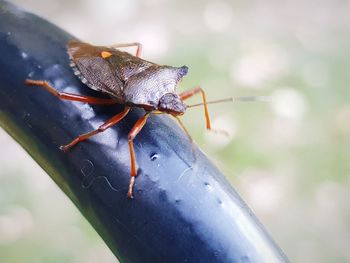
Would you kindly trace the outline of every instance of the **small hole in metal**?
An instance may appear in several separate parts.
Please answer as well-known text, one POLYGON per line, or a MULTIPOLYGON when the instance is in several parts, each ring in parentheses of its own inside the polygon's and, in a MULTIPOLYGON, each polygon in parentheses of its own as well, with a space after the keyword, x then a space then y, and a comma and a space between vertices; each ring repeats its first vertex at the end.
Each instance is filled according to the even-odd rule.
POLYGON ((159 155, 156 153, 152 153, 150 156, 151 161, 156 161, 154 160, 158 159, 159 155))

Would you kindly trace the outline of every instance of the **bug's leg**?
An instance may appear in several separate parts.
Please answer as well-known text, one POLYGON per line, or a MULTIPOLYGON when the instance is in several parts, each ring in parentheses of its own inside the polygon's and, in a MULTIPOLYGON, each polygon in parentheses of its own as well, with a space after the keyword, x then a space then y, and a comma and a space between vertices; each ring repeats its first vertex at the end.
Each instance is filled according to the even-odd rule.
POLYGON ((108 120, 97 129, 87 133, 80 135, 75 139, 68 144, 66 145, 60 146, 60 149, 64 151, 65 152, 78 143, 87 139, 90 138, 90 137, 102 132, 121 121, 128 113, 130 111, 130 107, 125 107, 125 109, 121 112, 117 114, 108 120))
POLYGON ((33 85, 42 87, 49 92, 55 96, 61 99, 66 100, 78 101, 93 104, 100 104, 104 105, 111 104, 117 104, 116 100, 112 99, 97 98, 88 96, 79 95, 63 92, 59 92, 52 87, 47 81, 39 80, 25 79, 25 83, 29 85, 33 85))
POLYGON ((178 122, 181 127, 184 131, 191 142, 192 144, 193 140, 189 132, 181 120, 178 116, 174 116, 175 118, 178 122))
POLYGON ((134 43, 128 43, 116 44, 109 46, 113 48, 128 47, 136 46, 137 47, 136 54, 135 56, 140 58, 142 54, 142 51, 143 47, 141 43, 137 42, 132 42, 134 43))
POLYGON ((137 176, 136 162, 134 149, 133 145, 133 141, 137 135, 145 125, 147 120, 150 115, 150 111, 142 117, 137 121, 131 130, 128 135, 128 140, 130 153, 131 163, 131 174, 127 196, 130 198, 133 198, 133 189, 135 181, 135 177, 137 176))
POLYGON ((185 126, 181 120, 178 116, 174 116, 186 134, 189 140, 190 140, 192 153, 193 156, 195 161, 197 160, 195 149, 195 145, 193 140, 190 134, 185 126))
POLYGON ((206 95, 203 89, 199 87, 196 87, 190 90, 186 91, 185 91, 179 94, 181 100, 185 100, 199 93, 201 93, 203 102, 204 109, 206 121, 206 128, 209 130, 211 130, 211 125, 210 121, 208 108, 206 102, 206 95))

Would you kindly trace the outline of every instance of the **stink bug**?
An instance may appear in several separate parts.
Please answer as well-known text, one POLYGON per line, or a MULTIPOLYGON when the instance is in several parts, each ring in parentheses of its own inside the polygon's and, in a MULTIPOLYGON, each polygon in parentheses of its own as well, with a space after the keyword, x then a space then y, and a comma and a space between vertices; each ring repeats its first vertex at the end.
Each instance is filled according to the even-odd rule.
POLYGON ((156 64, 142 59, 141 56, 142 45, 138 43, 120 44, 108 47, 102 46, 95 46, 85 43, 77 41, 70 41, 67 46, 67 51, 71 62, 70 64, 76 76, 85 84, 90 88, 111 96, 106 99, 79 95, 56 91, 47 81, 27 79, 26 84, 40 86, 61 99, 84 102, 92 104, 120 104, 125 105, 125 109, 108 120, 97 129, 79 136, 68 144, 60 147, 61 150, 66 151, 78 143, 109 128, 122 120, 128 113, 132 107, 139 107, 145 109, 145 114, 134 125, 128 135, 128 141, 130 153, 131 165, 131 176, 127 196, 133 198, 133 188, 137 174, 135 154, 133 145, 133 141, 146 123, 147 120, 152 113, 166 113, 176 117, 179 122, 178 116, 182 115, 188 107, 183 101, 196 94, 201 94, 204 108, 207 129, 211 129, 209 115, 207 105, 205 92, 199 87, 177 94, 176 93, 176 87, 179 81, 187 74, 188 70, 187 66, 177 67, 156 64), (136 45, 137 49, 135 56, 117 49, 121 47, 128 47, 136 45))

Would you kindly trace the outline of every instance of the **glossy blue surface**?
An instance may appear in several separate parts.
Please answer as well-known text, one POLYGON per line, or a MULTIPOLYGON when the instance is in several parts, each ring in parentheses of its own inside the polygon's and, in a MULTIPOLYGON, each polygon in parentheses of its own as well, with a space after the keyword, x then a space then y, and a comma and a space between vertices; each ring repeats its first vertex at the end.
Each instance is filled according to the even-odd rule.
POLYGON ((58 147, 68 142, 80 134, 96 128, 107 119, 123 108, 119 106, 92 106, 78 102, 62 101, 41 89, 36 87, 28 87, 23 82, 27 78, 48 80, 57 90, 93 96, 101 96, 85 86, 72 74, 65 48, 66 42, 73 37, 40 18, 22 11, 4 1, 0 1, 0 123, 28 152, 47 172, 71 199, 103 238, 121 262, 286 262, 287 259, 266 233, 255 217, 223 176, 197 148, 192 151, 189 140, 175 122, 167 116, 152 116, 135 141, 135 149, 139 173, 135 187, 135 199, 129 200, 126 196, 130 171, 130 164, 127 140, 127 134, 137 119, 143 114, 142 110, 134 110, 120 124, 88 141, 80 144, 68 153, 61 152, 58 147))

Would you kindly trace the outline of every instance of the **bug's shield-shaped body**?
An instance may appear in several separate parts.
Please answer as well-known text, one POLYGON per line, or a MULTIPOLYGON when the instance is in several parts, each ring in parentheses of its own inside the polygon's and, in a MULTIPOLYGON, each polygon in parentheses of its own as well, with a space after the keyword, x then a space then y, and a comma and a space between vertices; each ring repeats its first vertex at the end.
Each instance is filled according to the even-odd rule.
MULTIPOLYGON (((67 50, 71 60, 71 66, 74 72, 84 84, 95 90, 108 94, 113 99, 99 98, 56 91, 47 81, 26 79, 26 83, 30 85, 36 85, 41 86, 54 95, 62 99, 91 103, 92 104, 111 104, 118 103, 126 105, 124 109, 101 125, 95 130, 82 134, 67 144, 60 147, 65 152, 77 144, 107 129, 120 122, 129 112, 132 107, 141 107, 146 110, 145 114, 139 118, 130 131, 128 135, 128 142, 130 154, 131 168, 131 174, 128 190, 128 197, 133 198, 133 189, 137 172, 137 168, 134 148, 133 143, 134 139, 144 126, 153 111, 168 113, 176 117, 184 113, 186 109, 186 105, 182 101, 196 94, 201 93, 206 116, 207 128, 210 129, 210 124, 205 95, 204 91, 199 87, 183 92, 179 95, 175 93, 177 84, 182 77, 187 74, 188 68, 185 66, 179 68, 175 67, 158 65, 144 60, 127 53, 115 49, 102 46, 95 46, 77 41, 72 41, 68 43, 67 50)), ((137 56, 140 53, 138 48, 137 56)))
POLYGON ((76 41, 70 41, 67 47, 73 69, 76 75, 87 85, 91 88, 108 94, 122 104, 138 106, 153 110, 158 109, 165 111, 184 112, 186 107, 175 92, 177 84, 182 77, 187 74, 187 66, 175 67, 159 65, 147 61, 116 49, 100 46, 93 46, 89 44, 76 41), (103 56, 104 51, 109 56, 103 56))

